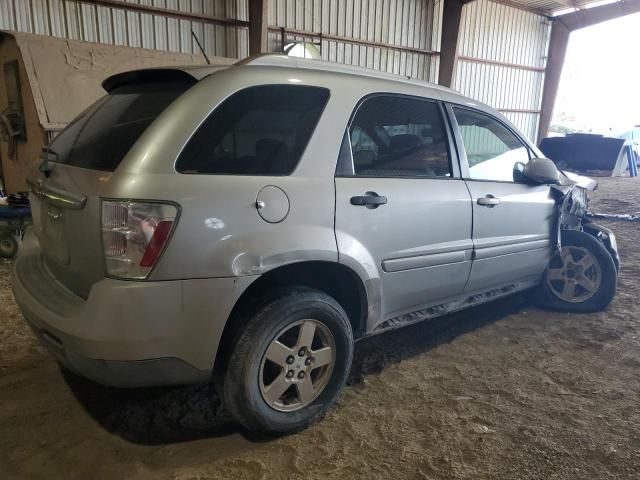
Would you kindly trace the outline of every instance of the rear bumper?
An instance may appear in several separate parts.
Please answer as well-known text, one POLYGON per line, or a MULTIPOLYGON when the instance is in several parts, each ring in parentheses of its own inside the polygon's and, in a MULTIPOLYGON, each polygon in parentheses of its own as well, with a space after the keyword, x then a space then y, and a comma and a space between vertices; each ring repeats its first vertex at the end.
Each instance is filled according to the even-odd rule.
POLYGON ((70 370, 82 376, 104 385, 122 388, 132 388, 163 385, 171 385, 208 382, 211 372, 207 370, 199 370, 186 362, 176 358, 161 358, 142 360, 104 360, 90 358, 68 346, 71 343, 77 343, 79 339, 64 335, 57 337, 50 333, 50 328, 24 313, 25 320, 41 343, 58 361, 70 370))
POLYGON ((83 376, 106 385, 121 387, 136 387, 207 382, 210 378, 220 338, 227 319, 237 299, 255 277, 223 278, 153 282, 136 282, 105 279, 93 285, 87 300, 76 296, 55 280, 41 260, 40 251, 34 236, 28 233, 21 253, 13 267, 13 292, 25 319, 43 345, 64 365, 83 376))

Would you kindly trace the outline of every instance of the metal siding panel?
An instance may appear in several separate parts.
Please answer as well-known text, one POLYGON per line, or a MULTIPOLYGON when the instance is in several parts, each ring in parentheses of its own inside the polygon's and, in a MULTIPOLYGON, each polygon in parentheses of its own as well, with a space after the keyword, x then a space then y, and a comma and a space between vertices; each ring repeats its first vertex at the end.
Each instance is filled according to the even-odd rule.
MULTIPOLYGON (((434 35, 435 20, 433 0, 326 0, 275 0, 270 2, 268 15, 270 26, 300 30, 311 33, 318 33, 413 48, 435 49, 435 42, 439 41, 439 35, 434 35)), ((321 57, 326 60, 371 68, 428 80, 432 78, 431 71, 433 62, 428 55, 391 49, 372 45, 357 45, 348 42, 322 39, 320 43, 321 57)), ((268 37, 269 51, 281 51, 280 32, 270 31, 268 37)), ((318 41, 317 37, 301 37, 287 33, 287 41, 301 40, 318 41)))
POLYGON ((97 33, 97 28, 95 14, 95 6, 80 3, 79 8, 80 37, 81 41, 98 42, 97 33))
POLYGON ((428 80, 432 82, 436 83, 438 79, 439 63, 439 56, 431 56, 426 59, 425 69, 423 72, 424 77, 428 80))
POLYGON ((98 41, 102 43, 113 44, 114 40, 112 18, 112 14, 111 16, 112 9, 103 7, 96 7, 96 14, 98 29, 97 27, 98 35, 98 41))
POLYGON ((75 40, 80 40, 81 36, 81 29, 79 17, 79 7, 77 4, 69 2, 65 0, 63 5, 64 7, 64 12, 66 28, 66 37, 75 40))
POLYGON ((530 139, 535 140, 537 133, 537 129, 539 118, 539 114, 533 113, 525 113, 505 112, 504 115, 512 122, 518 127, 518 129, 530 139))
MULTIPOLYGON (((158 15, 154 15, 153 18, 154 44, 154 48, 161 50, 168 50, 167 31, 167 17, 162 16, 158 15)), ((154 0, 152 3, 154 7, 167 8, 166 0, 154 0)))
MULTIPOLYGON (((463 7, 460 36, 457 49, 460 56, 489 61, 519 65, 536 68, 545 68, 546 52, 550 30, 548 21, 545 17, 486 0, 477 0, 463 7)), ((505 65, 493 64, 458 58, 454 80, 454 88, 464 94, 499 109, 524 110, 536 110, 540 108, 542 85, 545 73, 505 65)), ((535 141, 538 113, 506 112, 507 116, 527 135, 535 141)))
POLYGON ((545 17, 486 0, 477 0, 464 6, 462 15, 460 39, 458 51, 460 55, 498 61, 525 65, 539 68, 544 67, 544 49, 539 46, 545 44, 548 33, 548 22, 545 17))
POLYGON ((65 15, 64 4, 64 0, 48 0, 49 12, 49 19, 50 35, 58 37, 67 37, 67 32, 65 15))
POLYGON ((48 12, 48 8, 46 0, 30 0, 32 16, 33 29, 33 33, 44 35, 49 35, 48 12))
POLYGON ((142 43, 141 34, 140 17, 139 13, 131 12, 126 12, 126 26, 127 32, 128 44, 133 47, 141 47, 142 43))
MULTIPOLYGON (((426 24, 432 28, 432 33, 430 41, 432 49, 440 51, 441 47, 442 20, 443 12, 443 2, 441 1, 436 2, 431 21, 431 22, 426 24)), ((428 39, 428 35, 425 32, 424 37, 428 39)))
MULTIPOLYGON (((181 52, 180 29, 180 23, 178 19, 172 18, 167 18, 167 50, 175 52, 181 52)), ((166 3, 168 9, 178 10, 178 0, 167 0, 166 3)))
POLYGON ((496 65, 485 64, 459 59, 457 65, 454 88, 462 93, 499 109, 524 109, 533 110, 539 108, 539 94, 543 73, 496 65))
POLYGON ((17 31, 29 33, 33 33, 31 11, 31 5, 29 1, 22 0, 18 2, 14 2, 15 21, 14 19, 15 28, 17 31))
POLYGON ((213 44, 213 39, 205 39, 204 29, 204 25, 196 22, 189 22, 187 28, 186 35, 188 39, 188 43, 185 45, 187 52, 192 53, 197 52, 199 48, 193 39, 192 32, 201 42, 205 51, 205 52, 212 53, 215 47, 213 44))
MULTIPOLYGON (((248 53, 248 32, 246 28, 175 19, 161 14, 146 14, 113 7, 105 7, 83 3, 79 0, 0 0, 0 28, 22 32, 50 35, 79 40, 190 53, 194 51, 191 35, 192 29, 202 39, 206 24, 206 39, 204 46, 207 52, 215 55, 235 57, 245 57, 248 53)), ((205 13, 225 18, 248 20, 248 0, 128 0, 133 3, 187 12, 205 13)))
POLYGON ((243 58, 249 56, 249 46, 248 48, 249 43, 248 30, 246 29, 236 29, 237 34, 238 38, 238 43, 237 58, 243 58))
POLYGON ((116 45, 124 46, 128 45, 127 18, 125 12, 121 10, 112 10, 113 43, 116 45))
POLYGON ((15 29, 15 17, 12 0, 0 0, 0 29, 12 30, 15 29))

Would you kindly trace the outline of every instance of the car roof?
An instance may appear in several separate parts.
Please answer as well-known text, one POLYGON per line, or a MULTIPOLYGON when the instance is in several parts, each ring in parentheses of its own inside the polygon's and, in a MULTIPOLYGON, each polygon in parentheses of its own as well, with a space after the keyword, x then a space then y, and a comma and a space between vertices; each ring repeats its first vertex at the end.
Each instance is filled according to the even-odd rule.
POLYGON ((178 66, 160 68, 144 69, 149 70, 171 69, 179 70, 189 74, 196 80, 200 80, 214 72, 231 67, 235 68, 245 66, 257 66, 315 70, 341 75, 366 77, 370 79, 378 79, 403 83, 433 89, 466 98, 459 93, 449 88, 427 81, 415 79, 410 77, 352 65, 343 64, 321 60, 292 57, 282 54, 260 54, 239 61, 233 64, 221 64, 178 66))
POLYGON ((476 107, 494 114, 499 114, 496 110, 490 106, 465 96, 454 90, 428 81, 416 79, 410 77, 357 66, 319 60, 288 56, 283 54, 263 54, 242 60, 233 65, 234 68, 243 66, 258 67, 272 67, 296 70, 315 70, 329 75, 366 78, 368 82, 379 80, 381 84, 389 82, 419 87, 428 91, 436 92, 445 101, 476 107))
POLYGON ((115 75, 105 80, 102 85, 108 90, 118 83, 118 80, 134 73, 155 73, 159 75, 170 70, 176 71, 186 74, 194 80, 199 81, 218 71, 229 69, 238 69, 247 67, 256 68, 279 68, 287 70, 315 70, 325 75, 340 77, 363 77, 369 82, 378 80, 388 87, 389 82, 417 87, 433 92, 446 101, 474 107, 496 115, 500 115, 494 108, 463 95, 449 88, 430 82, 396 74, 355 66, 320 60, 292 57, 282 54, 262 54, 244 59, 232 64, 214 64, 198 66, 177 66, 147 69, 115 75))

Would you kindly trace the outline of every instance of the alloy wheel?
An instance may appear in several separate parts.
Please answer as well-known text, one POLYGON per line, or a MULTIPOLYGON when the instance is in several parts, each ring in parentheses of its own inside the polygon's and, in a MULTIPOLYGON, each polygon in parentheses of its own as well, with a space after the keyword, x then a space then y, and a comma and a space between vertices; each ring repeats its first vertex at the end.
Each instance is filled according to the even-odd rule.
POLYGON ((602 277, 600 265, 596 257, 587 249, 575 246, 564 246, 552 259, 545 276, 547 284, 555 296, 564 301, 572 303, 578 303, 586 301, 593 297, 600 287, 602 277))
POLYGON ((318 398, 330 380, 335 362, 335 342, 330 330, 322 322, 312 319, 304 319, 287 326, 278 333, 269 344, 262 358, 259 377, 260 390, 265 402, 275 410, 283 412, 290 412, 302 409, 318 398))

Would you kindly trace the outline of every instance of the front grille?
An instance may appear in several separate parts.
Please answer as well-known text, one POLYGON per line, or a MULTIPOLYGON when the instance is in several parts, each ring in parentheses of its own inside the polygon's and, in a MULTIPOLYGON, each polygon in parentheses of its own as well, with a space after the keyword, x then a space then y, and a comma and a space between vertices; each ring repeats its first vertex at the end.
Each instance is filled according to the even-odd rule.
POLYGON ((31 296, 42 305, 53 312, 63 317, 71 317, 78 313, 84 304, 84 300, 74 294, 62 285, 53 277, 44 264, 40 255, 36 254, 18 258, 16 265, 16 273, 19 280, 24 287, 31 296))

